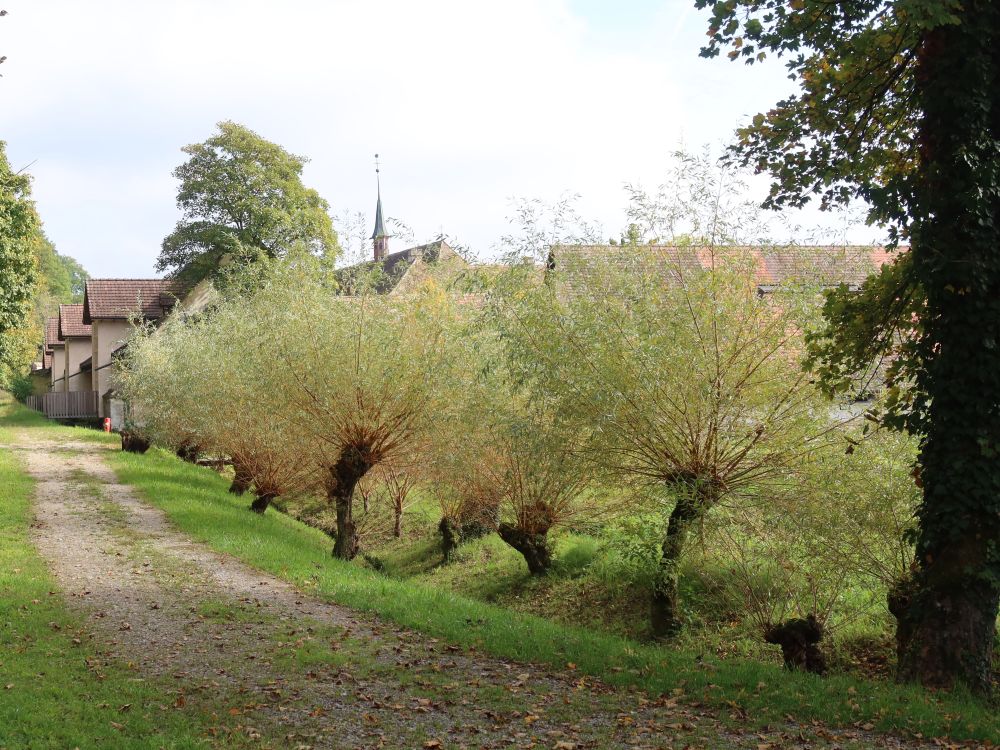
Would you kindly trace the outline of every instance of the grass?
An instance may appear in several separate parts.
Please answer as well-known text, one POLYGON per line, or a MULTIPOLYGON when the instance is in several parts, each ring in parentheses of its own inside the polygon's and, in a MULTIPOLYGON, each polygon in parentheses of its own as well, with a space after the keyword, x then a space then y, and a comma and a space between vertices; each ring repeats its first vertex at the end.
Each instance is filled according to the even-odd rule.
MULTIPOLYGON (((167 452, 154 450, 143 456, 112 453, 112 463, 121 481, 137 488, 149 501, 163 509, 178 528, 210 546, 285 579, 315 595, 458 644, 506 658, 543 664, 601 678, 610 684, 638 686, 652 694, 682 695, 727 710, 735 705, 742 709, 742 727, 782 723, 788 715, 799 721, 821 721, 840 726, 855 725, 906 734, 1000 742, 1000 724, 993 708, 960 693, 932 694, 915 688, 861 680, 842 674, 826 678, 790 673, 772 665, 739 658, 720 660, 697 651, 646 645, 604 632, 562 624, 453 593, 446 588, 395 579, 358 565, 330 559, 331 540, 323 533, 276 512, 260 516, 246 511, 247 501, 227 494, 227 481, 211 472, 185 463, 167 452)), ((582 561, 588 554, 585 548, 574 555, 582 561)))
MULTIPOLYGON (((139 679, 127 664, 108 663, 78 617, 69 612, 45 565, 32 546, 28 532, 31 519, 30 502, 34 484, 22 470, 14 454, 0 448, 0 660, 0 748, 62 748, 85 747, 120 748, 197 748, 207 746, 200 719, 163 705, 165 694, 155 686, 139 679)), ((0 406, 0 443, 10 438, 10 427, 54 428, 33 418, 31 413, 8 404, 0 406)))

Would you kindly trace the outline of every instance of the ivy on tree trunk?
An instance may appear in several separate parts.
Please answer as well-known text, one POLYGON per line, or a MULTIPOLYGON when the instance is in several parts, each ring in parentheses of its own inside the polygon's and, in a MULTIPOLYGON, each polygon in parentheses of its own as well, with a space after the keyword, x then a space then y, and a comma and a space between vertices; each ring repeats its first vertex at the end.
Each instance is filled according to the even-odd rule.
POLYGON ((891 601, 898 620, 899 679, 942 688, 961 682, 982 693, 989 692, 1000 588, 1000 230, 1000 23, 1000 10, 992 0, 971 0, 962 4, 958 22, 930 30, 919 52, 916 86, 924 116, 919 131, 920 164, 912 247, 914 273, 928 296, 921 353, 924 365, 917 382, 928 397, 926 426, 919 459, 924 496, 918 511, 917 568, 912 584, 897 588, 891 601))

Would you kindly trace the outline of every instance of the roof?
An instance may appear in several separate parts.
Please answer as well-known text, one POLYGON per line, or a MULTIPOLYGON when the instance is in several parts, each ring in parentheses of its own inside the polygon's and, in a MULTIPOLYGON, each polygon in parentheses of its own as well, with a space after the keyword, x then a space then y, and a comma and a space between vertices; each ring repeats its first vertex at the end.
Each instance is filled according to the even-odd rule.
POLYGON ((63 340, 69 337, 90 337, 92 333, 90 325, 84 324, 83 317, 83 304, 61 304, 59 307, 59 339, 63 340))
POLYGON ((432 263, 440 260, 461 258, 443 239, 388 254, 380 261, 369 261, 339 269, 337 276, 346 293, 351 294, 357 291, 357 280, 380 269, 381 273, 374 277, 372 291, 379 293, 388 293, 396 287, 413 264, 417 262, 432 263))
POLYGON ((48 351, 43 352, 42 369, 49 370, 51 369, 53 360, 53 354, 48 351))
POLYGON ((380 194, 380 188, 379 190, 377 202, 375 225, 373 234, 371 239, 374 239, 387 236, 384 225, 383 218, 383 213, 380 194))
POLYGON ((63 345, 59 340, 59 317, 51 317, 46 319, 44 350, 49 353, 54 345, 63 345))
POLYGON ((833 286, 843 283, 857 287, 873 272, 893 259, 894 254, 879 246, 801 246, 769 247, 753 246, 727 247, 648 245, 558 245, 551 248, 548 265, 558 284, 571 294, 584 288, 592 288, 602 280, 603 267, 609 263, 621 268, 675 278, 684 273, 710 269, 723 258, 747 258, 753 261, 755 280, 762 291, 783 284, 793 282, 833 286))
POLYGON ((127 319, 136 314, 148 320, 157 320, 163 318, 185 291, 185 286, 176 279, 91 279, 86 282, 83 307, 83 322, 89 324, 95 319, 127 319))

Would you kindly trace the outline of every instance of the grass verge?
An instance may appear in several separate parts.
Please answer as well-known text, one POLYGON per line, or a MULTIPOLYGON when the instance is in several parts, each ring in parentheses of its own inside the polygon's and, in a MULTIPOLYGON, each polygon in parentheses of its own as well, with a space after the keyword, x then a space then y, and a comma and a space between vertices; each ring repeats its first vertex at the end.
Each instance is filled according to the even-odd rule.
POLYGON ((367 569, 329 558, 332 542, 325 534, 272 511, 262 517, 246 511, 247 501, 227 494, 227 481, 211 472, 182 462, 167 452, 154 450, 144 456, 112 453, 112 463, 121 481, 138 489, 149 501, 163 509, 178 528, 214 548, 295 583, 302 590, 449 641, 499 656, 595 676, 611 684, 637 686, 652 693, 680 695, 727 710, 743 726, 762 726, 792 719, 934 737, 1000 742, 1000 723, 992 707, 958 693, 936 695, 918 689, 837 676, 824 679, 746 660, 730 659, 722 661, 694 652, 643 645, 626 639, 560 624, 455 595, 444 590, 392 579, 367 569))

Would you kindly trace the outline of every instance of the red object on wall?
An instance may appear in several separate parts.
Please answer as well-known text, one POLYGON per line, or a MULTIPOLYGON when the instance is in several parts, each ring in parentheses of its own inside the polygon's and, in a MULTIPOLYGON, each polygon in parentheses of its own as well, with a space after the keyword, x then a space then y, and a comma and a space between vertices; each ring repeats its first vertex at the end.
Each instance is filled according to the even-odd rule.
POLYGON ((103 419, 103 431, 110 433, 112 428, 111 423, 111 419, 107 417, 103 419))

